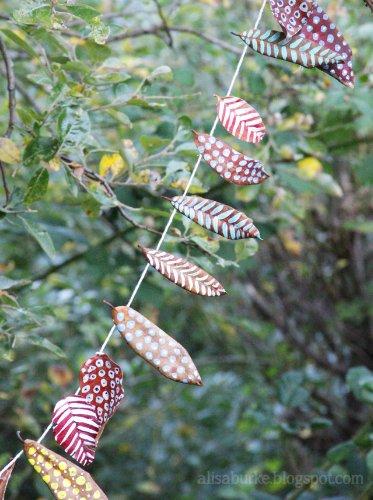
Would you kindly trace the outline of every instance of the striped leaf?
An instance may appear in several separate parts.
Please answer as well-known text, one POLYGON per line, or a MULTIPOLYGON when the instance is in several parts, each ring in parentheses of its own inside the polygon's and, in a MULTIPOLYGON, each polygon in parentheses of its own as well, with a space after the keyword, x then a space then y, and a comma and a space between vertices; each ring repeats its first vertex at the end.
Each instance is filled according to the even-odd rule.
POLYGON ((80 390, 86 401, 94 407, 98 421, 101 426, 114 414, 124 396, 123 383, 123 373, 120 367, 111 359, 105 354, 97 353, 91 357, 82 365, 79 375, 80 390))
POLYGON ((97 500, 108 500, 108 498, 95 482, 92 478, 90 474, 68 460, 35 441, 29 440, 25 440, 24 445, 24 452, 29 462, 47 485, 56 499, 75 500, 97 500))
POLYGON ((254 108, 242 99, 232 96, 228 96, 222 97, 216 96, 218 100, 217 105, 217 111, 220 122, 227 131, 234 136, 243 141, 251 143, 257 143, 262 140, 266 132, 265 127, 259 114, 254 108))
POLYGON ((70 456, 83 465, 91 463, 94 459, 98 435, 100 430, 100 426, 95 409, 91 404, 87 402, 83 396, 68 396, 57 403, 54 409, 52 421, 53 423, 53 432, 57 442, 70 456))
POLYGON ((208 164, 212 168, 225 180, 236 185, 252 185, 259 184, 266 180, 269 176, 265 171, 261 163, 242 154, 232 148, 226 143, 207 134, 194 132, 194 141, 199 151, 203 158, 208 164))
POLYGON ((175 340, 132 308, 124 306, 113 308, 113 320, 120 334, 130 347, 148 363, 155 368, 165 377, 172 380, 183 383, 197 385, 202 385, 201 378, 191 358, 185 348, 175 340))
POLYGON ((353 88, 355 79, 352 67, 352 53, 351 49, 345 40, 342 34, 335 24, 318 4, 315 0, 311 1, 297 0, 271 0, 271 7, 273 14, 288 36, 296 34, 314 44, 322 47, 322 50, 328 49, 332 52, 337 53, 341 58, 333 62, 325 62, 316 66, 346 86, 353 88), (289 27, 295 24, 296 31, 291 32, 289 27))
POLYGON ((170 281, 194 294, 206 296, 219 296, 227 293, 222 285, 212 276, 194 264, 189 262, 184 259, 162 251, 145 248, 140 246, 141 250, 151 266, 170 281))
POLYGON ((227 238, 232 240, 248 238, 256 238, 261 239, 259 231, 254 225, 252 219, 248 218, 245 214, 227 205, 211 200, 196 196, 175 196, 170 200, 175 209, 176 209, 190 219, 209 230, 227 238))
POLYGON ((0 500, 4 500, 8 482, 12 474, 15 464, 15 462, 0 474, 0 500))
POLYGON ((296 35, 302 28, 302 27, 307 21, 309 15, 314 8, 313 6, 314 2, 313 0, 270 0, 270 5, 273 15, 284 31, 289 37, 296 35))
POLYGON ((301 36, 295 36, 291 38, 287 38, 285 34, 281 32, 270 30, 263 32, 259 30, 251 30, 240 35, 243 41, 254 50, 264 55, 278 59, 280 59, 298 64, 308 68, 316 67, 327 64, 334 64, 342 60, 342 56, 331 50, 321 46, 301 36))

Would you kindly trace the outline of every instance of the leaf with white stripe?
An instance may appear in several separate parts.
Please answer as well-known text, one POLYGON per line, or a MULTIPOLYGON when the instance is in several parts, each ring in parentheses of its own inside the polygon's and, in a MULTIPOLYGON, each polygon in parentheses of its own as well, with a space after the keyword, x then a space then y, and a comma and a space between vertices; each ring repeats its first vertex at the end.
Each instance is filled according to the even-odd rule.
POLYGON ((247 185, 255 185, 264 182, 269 176, 265 171, 261 163, 257 160, 252 159, 240 153, 221 140, 207 134, 194 132, 194 142, 203 158, 208 164, 212 168, 225 180, 231 183, 242 186, 247 185))
POLYGON ((250 105, 245 101, 239 98, 232 96, 226 96, 224 97, 216 96, 218 100, 217 105, 217 109, 218 117, 221 123, 226 130, 235 137, 243 141, 251 143, 257 143, 261 141, 266 133, 266 129, 258 112, 250 105))
POLYGON ((0 500, 4 500, 7 487, 8 483, 13 471, 15 464, 15 462, 0 474, 0 500))
POLYGON ((173 381, 200 386, 202 383, 201 378, 193 361, 185 348, 174 339, 138 312, 131 308, 126 306, 114 307, 112 313, 113 320, 116 325, 118 330, 123 338, 132 349, 148 363, 157 370, 165 377, 173 381))
POLYGON ((259 231, 253 223, 252 219, 248 217, 243 213, 229 206, 216 201, 211 200, 196 196, 176 196, 169 200, 174 207, 178 211, 201 226, 226 238, 234 240, 238 239, 253 238, 261 239, 259 231))
POLYGON ((57 403, 54 409, 52 421, 53 423, 53 431, 56 441, 70 456, 83 465, 89 464, 94 460, 100 426, 96 413, 95 408, 81 396, 68 396, 57 403))
POLYGON ((219 296, 227 293, 222 285, 212 276, 196 265, 180 257, 175 256, 167 252, 145 248, 139 245, 141 250, 151 266, 170 281, 194 294, 206 296, 219 296))
POLYGON ((257 30, 250 30, 239 35, 244 42, 255 51, 272 58, 279 59, 298 64, 307 68, 320 67, 324 65, 335 64, 343 61, 342 56, 334 51, 317 44, 312 41, 306 39, 302 36, 294 36, 288 39, 285 34, 281 32, 272 30, 263 31, 257 30))

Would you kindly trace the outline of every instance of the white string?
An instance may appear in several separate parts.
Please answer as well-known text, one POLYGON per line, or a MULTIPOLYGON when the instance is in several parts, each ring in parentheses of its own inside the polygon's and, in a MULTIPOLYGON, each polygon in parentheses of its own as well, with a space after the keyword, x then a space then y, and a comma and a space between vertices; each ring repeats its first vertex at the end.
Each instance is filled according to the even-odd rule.
MULTIPOLYGON (((230 95, 238 76, 246 54, 248 49, 248 45, 245 45, 228 88, 226 95, 230 95)), ((145 277, 150 266, 150 264, 146 264, 146 265, 138 280, 132 293, 126 305, 129 307, 132 303, 145 277)), ((156 246, 156 250, 159 250, 165 238, 177 212, 174 208, 156 246)), ((199 155, 191 174, 188 182, 182 195, 182 199, 187 195, 198 169, 202 159, 202 155, 199 155)), ((102 354, 116 329, 115 324, 110 330, 101 347, 99 353, 102 354)), ((259 13, 254 26, 254 30, 257 28, 262 17, 267 0, 263 0, 259 13)), ((22 449, 0 472, 0 476, 7 469, 23 454, 22 449)), ((44 439, 52 427, 52 423, 47 427, 37 441, 39 443, 44 439)), ((213 136, 215 132, 219 119, 216 117, 210 131, 209 135, 213 136)), ((78 389, 75 394, 79 394, 79 389, 78 389)))

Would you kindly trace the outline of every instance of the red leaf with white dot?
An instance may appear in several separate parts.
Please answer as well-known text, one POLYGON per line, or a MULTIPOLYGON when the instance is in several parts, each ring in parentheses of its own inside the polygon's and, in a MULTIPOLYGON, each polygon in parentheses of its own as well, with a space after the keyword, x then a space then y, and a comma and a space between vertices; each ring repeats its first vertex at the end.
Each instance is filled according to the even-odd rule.
POLYGON ((117 409, 121 401, 124 397, 123 383, 123 373, 120 367, 105 353, 97 353, 91 357, 82 365, 79 375, 80 391, 85 400, 95 408, 98 420, 100 424, 105 424, 112 416, 117 409))

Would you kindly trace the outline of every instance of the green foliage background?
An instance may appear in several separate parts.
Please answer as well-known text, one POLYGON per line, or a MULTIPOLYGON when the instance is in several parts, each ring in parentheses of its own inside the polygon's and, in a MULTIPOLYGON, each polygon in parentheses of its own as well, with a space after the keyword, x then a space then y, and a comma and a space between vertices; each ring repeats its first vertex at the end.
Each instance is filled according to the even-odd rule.
MULTIPOLYGON (((319 2, 333 16, 353 49, 356 87, 351 91, 320 72, 265 58, 249 52, 233 92, 258 108, 268 129, 268 137, 258 146, 241 144, 219 127, 217 133, 235 147, 261 160, 272 175, 262 186, 236 188, 222 181, 203 163, 191 191, 230 204, 252 216, 265 241, 226 243, 177 216, 163 249, 188 257, 218 277, 230 295, 214 300, 191 296, 150 271, 133 306, 182 343, 191 354, 204 380, 203 388, 183 386, 164 380, 115 337, 107 350, 125 371, 126 400, 105 429, 91 473, 111 499, 140 498, 202 498, 267 499, 368 498, 373 465, 371 414, 373 382, 369 320, 368 245, 373 223, 368 220, 372 178, 373 140, 372 47, 373 17, 362 1, 324 1, 319 2), (269 476, 268 482, 221 480, 222 484, 206 484, 207 474, 269 476), (324 479, 297 489, 285 475, 320 474, 324 479), (335 478, 355 476, 359 484, 336 484, 335 478)), ((110 314, 102 299, 125 304, 145 264, 135 244, 155 246, 171 210, 161 195, 181 194, 197 156, 190 129, 209 131, 215 115, 215 93, 224 95, 242 47, 230 34, 253 26, 260 1, 206 0, 195 1, 107 0, 87 2, 1 1, 0 36, 13 62, 16 81, 16 121, 10 142, 3 142, 0 154, 11 197, 7 204, 1 188, 0 319, 0 462, 3 466, 20 447, 15 430, 36 439, 48 423, 56 400, 75 390, 80 364, 99 347, 111 326, 110 314)), ((9 485, 9 498, 50 498, 48 490, 22 457, 9 485)), ((0 133, 4 135, 8 124, 8 100, 4 66, 1 61, 0 133)), ((275 27, 268 5, 261 26, 275 27)), ((45 444, 58 450, 50 435, 45 444)))

